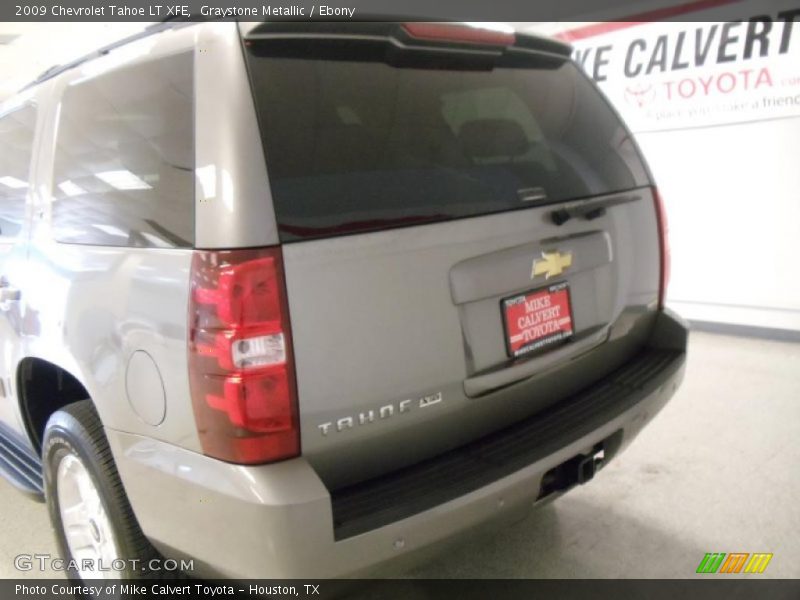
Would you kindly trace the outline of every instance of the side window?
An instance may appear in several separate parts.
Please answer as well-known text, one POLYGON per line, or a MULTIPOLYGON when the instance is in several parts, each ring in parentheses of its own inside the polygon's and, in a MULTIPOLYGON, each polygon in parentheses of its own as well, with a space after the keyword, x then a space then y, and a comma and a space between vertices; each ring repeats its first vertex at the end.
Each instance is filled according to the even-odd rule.
POLYGON ((193 65, 191 52, 136 65, 75 82, 67 88, 62 99, 53 175, 53 227, 56 240, 67 243, 145 247, 190 247, 193 243, 194 228, 193 83, 193 65))
POLYGON ((36 109, 31 105, 6 115, 0 119, 0 241, 14 238, 19 235, 24 222, 26 198, 28 192, 30 165, 33 152, 34 133, 36 120, 36 109))

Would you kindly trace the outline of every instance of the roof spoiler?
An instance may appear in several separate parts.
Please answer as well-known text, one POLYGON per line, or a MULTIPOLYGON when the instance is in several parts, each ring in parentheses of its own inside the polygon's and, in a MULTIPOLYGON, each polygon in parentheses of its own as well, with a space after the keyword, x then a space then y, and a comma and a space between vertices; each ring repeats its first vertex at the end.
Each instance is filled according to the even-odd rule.
MULTIPOLYGON (((398 17, 394 22, 376 21, 371 19, 344 22, 334 21, 291 22, 287 21, 268 22, 258 25, 249 32, 247 37, 258 37, 275 33, 319 33, 335 36, 344 36, 361 33, 383 35, 388 35, 387 26, 397 31, 397 24, 403 24, 402 29, 411 38, 423 41, 472 45, 479 42, 479 36, 470 39, 458 39, 458 35, 448 39, 445 28, 459 28, 463 32, 469 25, 457 22, 447 22, 433 23, 398 17), (439 26, 439 35, 437 39, 435 26, 439 26), (427 30, 428 35, 419 34, 427 30)), ((54 65, 42 72, 38 77, 21 88, 20 92, 26 90, 93 59, 103 56, 115 49, 132 42, 166 30, 192 25, 197 22, 207 22, 208 18, 192 17, 171 17, 147 27, 142 31, 116 41, 68 63, 54 65)), ((495 32, 484 35, 484 44, 496 47, 502 46, 513 37, 512 45, 516 48, 555 54, 570 57, 573 48, 568 44, 558 40, 541 36, 521 33, 502 35, 495 32)))
POLYGON ((492 29, 455 21, 429 22, 405 18, 391 21, 363 19, 348 21, 275 21, 259 23, 248 30, 245 35, 246 40, 267 39, 273 37, 309 36, 339 38, 390 38, 410 46, 426 45, 451 47, 455 49, 479 48, 499 50, 505 47, 570 57, 573 48, 568 44, 555 39, 524 33, 492 29))

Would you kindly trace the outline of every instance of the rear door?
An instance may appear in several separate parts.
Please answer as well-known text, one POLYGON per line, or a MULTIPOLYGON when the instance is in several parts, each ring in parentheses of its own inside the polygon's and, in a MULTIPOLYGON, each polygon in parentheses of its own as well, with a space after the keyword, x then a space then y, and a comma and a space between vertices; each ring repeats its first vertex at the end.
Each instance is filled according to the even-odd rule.
MULTIPOLYGON (((15 371, 20 355, 21 340, 26 328, 25 318, 30 321, 30 315, 25 313, 21 289, 27 268, 27 233, 26 210, 27 198, 31 189, 31 179, 37 112, 36 105, 29 103, 0 115, 0 211, 0 421, 21 433, 25 432, 19 417, 18 406, 15 396, 15 371)), ((35 323, 27 323, 35 328, 35 323)))
POLYGON ((333 30, 299 38, 265 24, 246 35, 245 50, 260 124, 284 258, 297 372, 303 452, 331 488, 358 481, 450 449, 546 407, 619 366, 644 343, 657 304, 659 259, 656 220, 648 176, 629 133, 599 93, 566 55, 550 47, 457 44, 414 40, 398 25, 351 33, 333 30))

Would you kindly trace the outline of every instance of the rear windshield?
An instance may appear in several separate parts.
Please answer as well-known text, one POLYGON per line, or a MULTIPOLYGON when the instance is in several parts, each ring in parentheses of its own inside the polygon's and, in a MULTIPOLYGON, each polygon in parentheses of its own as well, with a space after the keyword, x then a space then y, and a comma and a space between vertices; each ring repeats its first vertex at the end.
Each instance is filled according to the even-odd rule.
POLYGON ((281 240, 294 241, 475 216, 626 190, 648 184, 647 175, 627 130, 585 76, 569 60, 550 57, 522 61, 500 58, 491 70, 473 70, 436 65, 398 67, 351 51, 336 54, 328 44, 321 53, 313 41, 289 46, 263 41, 248 44, 248 60, 281 240))

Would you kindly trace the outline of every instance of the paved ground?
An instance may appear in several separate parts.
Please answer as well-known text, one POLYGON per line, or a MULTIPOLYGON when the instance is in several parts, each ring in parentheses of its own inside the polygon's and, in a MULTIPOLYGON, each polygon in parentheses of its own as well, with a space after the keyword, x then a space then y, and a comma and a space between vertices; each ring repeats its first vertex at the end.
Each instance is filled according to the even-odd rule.
MULTIPOLYGON (((800 345, 693 332, 686 382, 674 399, 626 452, 615 460, 590 485, 577 489, 520 523, 495 535, 475 538, 405 576, 413 578, 509 577, 522 578, 607 578, 633 577, 690 578, 706 552, 771 552, 775 555, 763 576, 800 578, 800 345)), ((18 577, 13 558, 19 553, 54 552, 45 506, 28 501, 4 482, 0 482, 0 577, 18 577)), ((412 580, 405 584, 404 597, 423 595, 412 580)), ((53 576, 34 571, 27 576, 53 576)))

